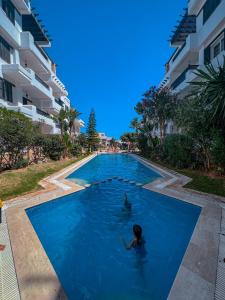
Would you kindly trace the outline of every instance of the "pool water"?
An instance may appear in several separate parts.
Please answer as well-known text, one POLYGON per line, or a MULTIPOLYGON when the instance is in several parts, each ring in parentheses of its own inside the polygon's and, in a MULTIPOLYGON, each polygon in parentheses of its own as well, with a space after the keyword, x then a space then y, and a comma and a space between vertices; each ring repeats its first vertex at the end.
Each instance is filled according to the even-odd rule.
MULTIPOLYGON (((170 290, 199 216, 201 208, 148 190, 128 183, 122 182, 117 179, 113 179, 86 189, 28 209, 27 213, 38 236, 57 274, 67 295, 70 300, 160 300, 167 299, 170 290), (137 254, 134 249, 129 251, 125 249, 121 240, 122 236, 128 243, 132 238, 132 226, 136 223, 142 225, 145 241, 146 255, 137 254), (124 206, 124 193, 127 193, 129 201, 132 206, 131 210, 126 210, 124 206)), ((125 170, 125 166, 120 166, 125 170)))
POLYGON ((125 180, 133 181, 144 184, 151 182, 155 179, 161 176, 155 172, 141 163, 130 155, 126 154, 102 154, 97 156, 88 163, 83 166, 68 176, 67 179, 72 180, 81 185, 89 184, 100 181, 117 176, 122 178, 125 180))

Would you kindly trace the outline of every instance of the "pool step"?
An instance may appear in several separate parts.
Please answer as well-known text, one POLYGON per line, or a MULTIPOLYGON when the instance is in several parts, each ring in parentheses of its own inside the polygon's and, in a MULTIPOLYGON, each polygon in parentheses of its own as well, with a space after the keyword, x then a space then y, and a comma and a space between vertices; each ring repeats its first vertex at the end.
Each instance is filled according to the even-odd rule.
POLYGON ((131 180, 124 178, 116 176, 108 178, 107 178, 103 180, 98 181, 90 183, 91 184, 85 184, 84 187, 87 188, 108 182, 112 182, 114 180, 120 181, 121 182, 128 183, 132 185, 137 185, 135 186, 139 187, 143 186, 143 183, 137 182, 133 180, 131 180))

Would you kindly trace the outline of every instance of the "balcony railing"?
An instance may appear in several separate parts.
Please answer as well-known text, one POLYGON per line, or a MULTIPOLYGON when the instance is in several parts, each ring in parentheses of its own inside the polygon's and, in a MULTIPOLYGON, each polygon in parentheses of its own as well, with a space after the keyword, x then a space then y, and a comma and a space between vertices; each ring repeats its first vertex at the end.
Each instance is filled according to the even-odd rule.
POLYGON ((46 112, 38 108, 36 108, 36 110, 38 114, 48 118, 51 119, 52 119, 50 115, 46 112))
POLYGON ((186 75, 189 70, 193 70, 198 68, 198 65, 189 65, 182 73, 171 85, 171 87, 173 90, 177 88, 180 84, 186 80, 186 75))
POLYGON ((178 51, 177 51, 172 59, 172 62, 174 62, 177 58, 184 48, 186 44, 186 41, 178 51))
POLYGON ((55 98, 55 102, 62 107, 63 107, 64 103, 62 100, 58 99, 55 98))
POLYGON ((49 86, 36 74, 35 75, 35 79, 45 87, 45 88, 49 90, 49 86))
POLYGON ((46 60, 47 62, 49 60, 47 55, 44 50, 35 43, 36 47, 38 50, 46 60))

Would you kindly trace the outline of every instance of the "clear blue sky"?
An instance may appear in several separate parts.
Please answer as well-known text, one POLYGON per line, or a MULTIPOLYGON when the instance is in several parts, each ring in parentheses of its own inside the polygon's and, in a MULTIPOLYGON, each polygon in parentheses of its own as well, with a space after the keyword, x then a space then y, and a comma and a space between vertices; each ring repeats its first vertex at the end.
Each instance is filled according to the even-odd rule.
POLYGON ((188 0, 174 0, 170 1, 160 0, 155 1, 149 0, 69 0, 62 1, 42 0, 33 0, 32 4, 40 14, 39 18, 43 20, 44 24, 53 38, 52 48, 48 52, 58 66, 57 74, 67 87, 72 104, 82 113, 81 118, 86 122, 91 108, 95 108, 97 121, 97 130, 117 138, 124 132, 128 130, 131 119, 135 116, 134 107, 145 90, 151 85, 157 85, 164 75, 164 65, 173 51, 168 47, 168 38, 188 0))

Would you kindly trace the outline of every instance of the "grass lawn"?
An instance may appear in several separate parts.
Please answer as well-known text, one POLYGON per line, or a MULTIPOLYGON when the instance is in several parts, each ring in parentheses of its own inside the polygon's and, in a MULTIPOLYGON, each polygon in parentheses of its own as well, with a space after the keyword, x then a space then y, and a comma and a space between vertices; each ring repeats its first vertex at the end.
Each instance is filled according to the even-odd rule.
POLYGON ((224 177, 214 176, 212 174, 203 172, 197 170, 183 169, 178 169, 173 167, 168 164, 156 161, 155 163, 156 163, 165 167, 192 178, 192 181, 190 182, 186 185, 184 187, 203 192, 225 197, 225 179, 224 177))
POLYGON ((32 165, 26 168, 17 170, 7 171, 0 173, 0 198, 4 200, 10 199, 15 197, 21 195, 41 189, 41 188, 38 184, 39 181, 44 178, 78 161, 85 157, 83 156, 80 157, 62 161, 52 161, 42 164, 32 165))
POLYGON ((199 171, 187 170, 176 170, 179 172, 193 179, 192 180, 192 181, 188 183, 185 187, 188 188, 203 192, 217 195, 225 197, 225 178, 219 177, 213 177, 209 174, 203 173, 199 171))

